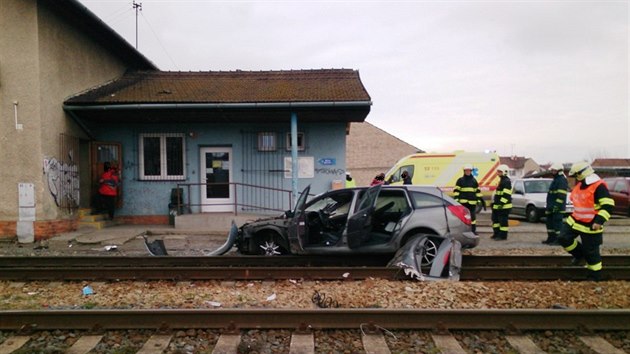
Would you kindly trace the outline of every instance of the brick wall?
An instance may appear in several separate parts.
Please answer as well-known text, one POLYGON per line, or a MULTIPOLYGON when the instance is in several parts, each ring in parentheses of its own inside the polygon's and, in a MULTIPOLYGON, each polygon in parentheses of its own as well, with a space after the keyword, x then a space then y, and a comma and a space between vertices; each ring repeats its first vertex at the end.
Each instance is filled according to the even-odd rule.
POLYGON ((367 186, 372 180, 375 175, 382 172, 387 172, 397 161, 403 157, 414 153, 423 151, 414 146, 407 143, 369 123, 364 122, 362 123, 351 123, 349 134, 346 139, 346 170, 350 172, 358 186, 367 186))
POLYGON ((169 220, 168 215, 141 215, 139 216, 116 216, 115 220, 120 223, 124 224, 137 225, 169 225, 169 220))
MULTIPOLYGON (((35 221, 34 224, 34 236, 35 240, 41 240, 50 238, 61 233, 64 233, 76 230, 78 227, 78 220, 74 219, 66 219, 62 220, 57 220, 35 221)), ((0 238, 12 238, 17 237, 17 221, 0 221, 0 238)))

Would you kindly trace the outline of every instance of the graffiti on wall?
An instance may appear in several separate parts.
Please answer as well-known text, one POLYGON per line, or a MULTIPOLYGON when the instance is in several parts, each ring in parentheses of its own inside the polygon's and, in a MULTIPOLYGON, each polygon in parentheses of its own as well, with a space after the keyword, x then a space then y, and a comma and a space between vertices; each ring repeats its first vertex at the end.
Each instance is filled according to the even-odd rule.
POLYGON ((69 208, 78 208, 79 204, 79 194, 80 190, 79 179, 78 165, 72 162, 68 163, 64 162, 60 162, 54 158, 44 160, 44 175, 46 176, 48 189, 58 207, 69 208))
POLYGON ((316 168, 315 171, 318 174, 334 175, 335 176, 345 175, 345 170, 336 168, 316 168))

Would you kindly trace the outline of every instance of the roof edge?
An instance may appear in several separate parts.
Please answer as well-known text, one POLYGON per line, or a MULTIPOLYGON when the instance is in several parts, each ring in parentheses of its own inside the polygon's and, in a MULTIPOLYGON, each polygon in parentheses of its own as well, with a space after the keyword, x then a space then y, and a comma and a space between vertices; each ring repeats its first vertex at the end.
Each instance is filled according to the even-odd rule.
POLYGON ((319 108, 342 107, 346 108, 357 107, 368 107, 372 105, 372 101, 332 101, 328 102, 271 102, 249 103, 168 103, 164 104, 154 103, 145 104, 141 103, 137 104, 120 104, 98 105, 73 105, 63 104, 64 110, 75 111, 100 110, 128 110, 151 109, 213 109, 211 108, 220 109, 271 108, 319 108))

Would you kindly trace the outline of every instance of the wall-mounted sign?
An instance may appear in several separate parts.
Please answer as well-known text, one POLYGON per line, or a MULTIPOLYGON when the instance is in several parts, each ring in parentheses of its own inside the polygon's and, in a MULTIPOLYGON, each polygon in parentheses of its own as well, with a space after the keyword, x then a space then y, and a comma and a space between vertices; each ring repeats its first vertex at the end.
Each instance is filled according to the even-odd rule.
POLYGON ((322 158, 318 160, 318 162, 319 164, 328 166, 332 165, 336 165, 336 159, 334 158, 322 158))

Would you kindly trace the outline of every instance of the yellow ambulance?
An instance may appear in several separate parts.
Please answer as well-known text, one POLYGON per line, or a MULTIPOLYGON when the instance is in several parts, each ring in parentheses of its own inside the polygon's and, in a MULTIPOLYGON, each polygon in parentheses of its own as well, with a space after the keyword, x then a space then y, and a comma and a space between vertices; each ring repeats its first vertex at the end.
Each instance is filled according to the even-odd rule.
POLYGON ((385 180, 394 186, 403 184, 401 177, 402 171, 407 171, 411 178, 413 185, 432 185, 437 186, 451 196, 457 180, 463 174, 463 166, 469 164, 473 166, 473 174, 478 182, 481 191, 487 204, 499 181, 496 170, 500 163, 499 155, 494 152, 474 152, 457 151, 450 153, 416 153, 402 158, 387 172, 385 180))

